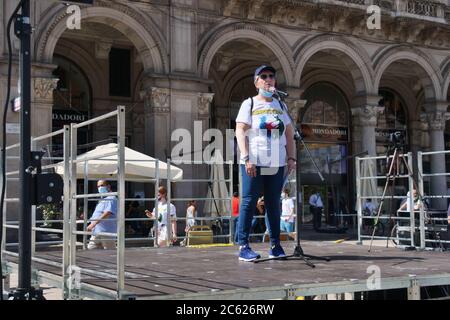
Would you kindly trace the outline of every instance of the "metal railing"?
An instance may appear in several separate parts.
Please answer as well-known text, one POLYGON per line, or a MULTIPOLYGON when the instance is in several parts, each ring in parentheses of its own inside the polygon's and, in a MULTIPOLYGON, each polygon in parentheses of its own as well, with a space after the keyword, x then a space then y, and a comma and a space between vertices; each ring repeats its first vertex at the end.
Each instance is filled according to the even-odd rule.
MULTIPOLYGON (((450 239, 441 239, 441 233, 446 233, 450 223, 450 216, 448 216, 446 211, 427 210, 424 216, 420 221, 421 226, 420 230, 421 248, 425 248, 428 243, 434 246, 438 245, 440 249, 443 249, 444 244, 450 244, 450 239)), ((441 179, 444 185, 448 185, 450 173, 446 172, 442 172, 424 173, 424 158, 431 156, 442 156, 445 164, 445 156, 450 154, 450 150, 444 151, 418 152, 417 156, 418 166, 418 183, 419 193, 428 204, 433 201, 446 200, 450 198, 450 196, 445 188, 446 193, 438 194, 433 190, 429 193, 425 192, 425 183, 431 184, 433 180, 441 179)))
MULTIPOLYGON (((355 163, 357 203, 356 203, 358 227, 358 243, 361 244, 364 239, 375 239, 394 240, 398 246, 415 246, 415 234, 417 229, 415 225, 415 215, 408 212, 406 217, 400 216, 396 208, 387 214, 381 214, 383 209, 387 208, 386 202, 391 201, 388 207, 392 209, 392 201, 396 199, 408 199, 410 208, 414 208, 413 198, 406 195, 402 196, 395 195, 395 189, 388 195, 388 188, 392 186, 396 179, 401 180, 407 179, 409 194, 413 195, 414 184, 412 170, 412 153, 398 155, 399 162, 390 166, 397 172, 387 172, 386 175, 378 175, 375 163, 380 160, 386 163, 387 168, 390 161, 394 161, 393 155, 389 156, 363 157, 355 157, 355 163), (375 234, 376 231, 384 228, 383 220, 388 220, 392 226, 398 226, 402 232, 409 233, 409 238, 401 238, 401 233, 395 232, 395 236, 390 230, 381 234, 375 234), (364 202, 367 199, 380 200, 380 203, 371 215, 367 215, 363 212, 364 202), (407 170, 407 174, 401 174, 398 167, 393 167, 398 165, 404 160, 411 171, 407 170), (378 187, 376 182, 381 179, 385 182, 383 193, 380 196, 377 191, 378 187), (375 186, 371 186, 370 189, 375 188, 370 195, 368 192, 369 187, 367 183, 375 182, 375 186), (373 175, 365 175, 369 174, 371 165, 374 170, 373 175), (366 187, 363 191, 363 182, 366 182, 366 187), (360 172, 364 169, 365 172, 360 172)), ((423 215, 423 211, 421 210, 421 215, 423 215)))
POLYGON ((375 175, 376 176, 361 176, 361 166, 364 161, 370 161, 382 159, 387 157, 374 157, 356 158, 356 181, 357 201, 358 223, 358 242, 361 244, 363 239, 379 239, 392 240, 397 246, 404 247, 413 247, 420 250, 433 249, 437 246, 443 251, 444 245, 450 243, 448 239, 442 239, 442 235, 447 234, 448 228, 448 218, 446 212, 441 210, 433 210, 429 204, 429 200, 438 199, 449 199, 450 195, 446 194, 425 193, 425 184, 432 179, 446 179, 450 174, 446 172, 423 173, 424 156, 443 155, 450 154, 450 151, 436 151, 434 152, 418 152, 417 156, 418 166, 418 182, 415 186, 412 169, 412 154, 400 155, 406 159, 409 169, 408 174, 398 174, 395 179, 407 179, 409 194, 412 195, 416 187, 418 196, 415 201, 412 196, 400 196, 392 194, 387 195, 385 189, 382 195, 374 194, 362 196, 362 184, 365 180, 392 179, 392 177, 375 175), (407 207, 412 208, 411 210, 397 210, 397 208, 390 212, 381 214, 377 219, 378 209, 371 215, 365 215, 363 211, 363 200, 368 198, 379 199, 383 202, 387 200, 404 199, 409 202, 407 207), (372 234, 378 229, 383 231, 373 237, 372 234), (370 230, 369 234, 367 234, 365 229, 370 230))

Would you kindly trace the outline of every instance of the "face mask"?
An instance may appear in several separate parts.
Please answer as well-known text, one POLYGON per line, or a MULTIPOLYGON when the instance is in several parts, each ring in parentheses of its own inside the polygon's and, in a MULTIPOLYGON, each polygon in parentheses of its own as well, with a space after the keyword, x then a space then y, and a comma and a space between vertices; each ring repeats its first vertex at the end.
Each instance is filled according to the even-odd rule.
POLYGON ((286 193, 282 193, 282 198, 285 199, 287 198, 287 194, 286 193))
POLYGON ((263 88, 259 88, 259 94, 263 96, 264 97, 269 98, 273 96, 273 93, 269 91, 264 90, 263 88))
POLYGON ((102 187, 98 187, 98 192, 102 194, 103 193, 108 193, 108 188, 104 186, 100 186, 102 187))

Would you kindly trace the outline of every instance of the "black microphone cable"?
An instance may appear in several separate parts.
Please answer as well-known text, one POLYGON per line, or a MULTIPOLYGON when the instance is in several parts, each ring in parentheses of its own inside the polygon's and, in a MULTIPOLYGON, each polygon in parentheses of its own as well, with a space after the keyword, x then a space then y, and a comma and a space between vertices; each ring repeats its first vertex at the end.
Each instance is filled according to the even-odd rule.
MULTIPOLYGON (((5 195, 6 183, 6 120, 8 111, 8 107, 10 100, 11 88, 12 66, 12 53, 11 32, 11 28, 13 21, 16 17, 18 12, 22 6, 24 0, 21 0, 8 21, 6 32, 7 37, 8 59, 7 87, 7 91, 3 113, 2 126, 2 134, 1 157, 1 184, 0 207, 0 251, 2 247, 3 233, 3 212, 5 195)), ((0 252, 0 300, 3 300, 3 277, 2 252, 0 252)))

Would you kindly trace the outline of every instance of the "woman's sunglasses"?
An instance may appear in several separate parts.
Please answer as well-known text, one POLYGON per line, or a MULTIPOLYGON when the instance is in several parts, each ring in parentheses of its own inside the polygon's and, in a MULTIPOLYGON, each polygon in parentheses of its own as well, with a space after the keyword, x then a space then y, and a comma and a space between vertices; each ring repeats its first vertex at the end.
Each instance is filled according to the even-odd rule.
POLYGON ((259 76, 261 79, 266 80, 267 78, 274 79, 275 79, 275 75, 273 74, 263 74, 259 76))

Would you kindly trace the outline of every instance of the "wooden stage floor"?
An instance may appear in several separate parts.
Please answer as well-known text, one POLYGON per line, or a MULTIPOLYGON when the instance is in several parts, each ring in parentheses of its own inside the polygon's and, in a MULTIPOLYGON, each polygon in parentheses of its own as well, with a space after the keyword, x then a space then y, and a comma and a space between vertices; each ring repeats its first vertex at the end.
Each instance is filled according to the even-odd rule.
MULTIPOLYGON (((313 269, 307 266, 302 260, 270 261, 256 264, 238 261, 236 246, 199 248, 176 247, 166 248, 127 248, 125 253, 126 275, 126 291, 139 299, 171 299, 180 298, 221 299, 247 299, 280 298, 289 291, 296 295, 304 295, 330 292, 348 292, 363 289, 374 269, 379 268, 382 288, 408 287, 404 282, 415 277, 436 278, 429 283, 450 284, 450 252, 416 251, 405 251, 395 248, 373 247, 369 254, 367 246, 343 243, 308 241, 303 241, 302 246, 306 254, 331 257, 331 262, 311 260, 317 267, 313 269)), ((114 291, 116 287, 116 252, 105 250, 84 251, 80 249, 77 253, 77 266, 89 271, 82 273, 82 282, 114 291)), ((62 262, 61 251, 37 252, 35 257, 58 263, 62 262)), ((48 273, 61 276, 61 268, 34 262, 38 269, 48 273)), ((268 243, 252 244, 253 249, 261 253, 264 259, 267 255, 268 243)), ((283 245, 287 254, 292 253, 295 243, 285 241, 283 245)), ((16 260, 8 257, 9 262, 16 260)))

